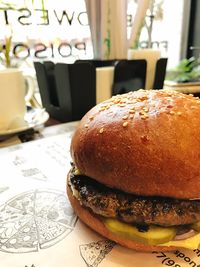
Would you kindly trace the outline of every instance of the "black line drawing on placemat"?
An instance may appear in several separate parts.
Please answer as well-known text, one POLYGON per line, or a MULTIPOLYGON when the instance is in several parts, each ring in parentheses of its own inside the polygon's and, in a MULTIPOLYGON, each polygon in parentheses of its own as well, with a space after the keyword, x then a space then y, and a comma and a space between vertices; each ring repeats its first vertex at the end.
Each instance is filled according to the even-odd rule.
POLYGON ((47 181, 47 176, 39 169, 35 167, 31 168, 27 168, 21 169, 22 176, 26 178, 29 178, 38 180, 47 181))
POLYGON ((0 187, 0 194, 8 190, 10 188, 7 186, 3 186, 5 187, 0 187))
POLYGON ((113 248, 115 246, 115 242, 108 240, 101 240, 97 242, 93 242, 88 244, 84 244, 79 246, 80 254, 83 259, 88 267, 97 267, 105 257, 113 248))
POLYGON ((14 197, 1 206, 0 207, 0 251, 14 253, 36 252, 41 249, 45 249, 54 245, 63 239, 72 232, 77 221, 77 217, 74 213, 69 203, 65 193, 60 191, 54 190, 42 189, 40 190, 35 190, 23 193, 14 197))

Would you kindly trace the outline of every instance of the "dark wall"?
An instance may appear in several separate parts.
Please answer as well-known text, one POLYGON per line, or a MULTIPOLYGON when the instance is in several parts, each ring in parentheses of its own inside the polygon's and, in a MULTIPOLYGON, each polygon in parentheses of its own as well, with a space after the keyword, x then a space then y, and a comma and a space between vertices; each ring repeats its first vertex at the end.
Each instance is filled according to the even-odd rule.
POLYGON ((199 57, 200 53, 200 0, 190 0, 191 2, 190 17, 189 30, 188 41, 187 54, 187 58, 191 57, 192 56, 199 57))

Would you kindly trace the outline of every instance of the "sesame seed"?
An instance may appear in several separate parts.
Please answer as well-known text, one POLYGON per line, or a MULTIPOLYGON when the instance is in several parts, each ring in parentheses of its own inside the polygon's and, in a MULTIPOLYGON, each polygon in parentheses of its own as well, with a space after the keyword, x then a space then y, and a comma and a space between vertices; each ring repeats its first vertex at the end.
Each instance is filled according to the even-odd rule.
POLYGON ((128 117, 131 119, 135 116, 132 114, 128 117))
POLYGON ((172 115, 174 115, 176 113, 173 111, 168 112, 172 115))
POLYGON ((94 116, 92 116, 88 118, 90 119, 88 120, 93 120, 94 118, 94 116))
POLYGON ((180 115, 178 116, 182 115, 182 112, 177 112, 177 115, 180 115))
POLYGON ((147 115, 147 113, 146 112, 142 110, 143 111, 139 111, 139 114, 142 115, 147 115))
POLYGON ((146 107, 143 107, 143 109, 146 113, 147 112, 150 110, 146 107))
POLYGON ((148 115, 146 114, 144 115, 142 115, 141 118, 144 119, 148 118, 148 115))
POLYGON ((110 104, 106 106, 105 109, 108 109, 112 106, 110 104))
POLYGON ((136 111, 132 109, 130 110, 129 111, 130 114, 134 114, 135 112, 136 111))
POLYGON ((123 123, 123 127, 127 127, 128 126, 128 122, 127 121, 123 123))
POLYGON ((104 128, 101 128, 99 131, 99 133, 103 133, 104 132, 104 128))
POLYGON ((126 115, 121 118, 124 120, 126 120, 128 117, 128 115, 126 115))
POLYGON ((87 128, 90 126, 87 124, 85 124, 84 127, 87 128))

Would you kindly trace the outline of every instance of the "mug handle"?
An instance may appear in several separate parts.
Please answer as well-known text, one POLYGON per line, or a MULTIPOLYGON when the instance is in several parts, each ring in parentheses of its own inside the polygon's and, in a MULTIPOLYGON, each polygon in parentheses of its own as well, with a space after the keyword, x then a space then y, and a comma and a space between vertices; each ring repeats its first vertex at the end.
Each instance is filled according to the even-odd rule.
POLYGON ((32 77, 28 75, 24 75, 25 81, 25 99, 26 103, 30 101, 34 94, 34 81, 33 77, 32 77))
POLYGON ((26 88, 25 93, 25 100, 26 104, 30 104, 33 108, 41 108, 41 106, 35 97, 34 92, 35 94, 35 82, 34 77, 33 77, 29 75, 24 75, 26 88))

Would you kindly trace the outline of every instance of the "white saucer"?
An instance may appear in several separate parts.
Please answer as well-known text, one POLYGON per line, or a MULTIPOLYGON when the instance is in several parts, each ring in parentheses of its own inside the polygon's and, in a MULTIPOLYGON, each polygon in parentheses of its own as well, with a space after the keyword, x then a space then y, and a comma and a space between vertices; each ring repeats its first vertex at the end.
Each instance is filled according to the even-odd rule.
POLYGON ((29 108, 26 113, 24 119, 25 120, 24 125, 20 125, 20 127, 3 130, 0 130, 0 136, 12 134, 28 130, 28 129, 35 128, 45 123, 49 118, 49 114, 43 109, 39 109, 29 108))

